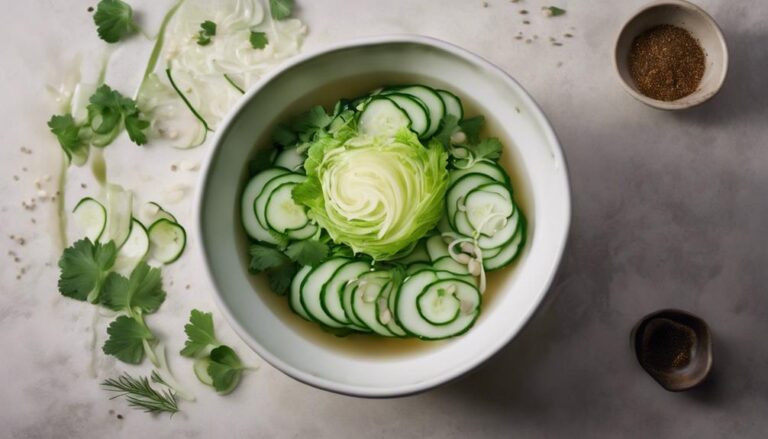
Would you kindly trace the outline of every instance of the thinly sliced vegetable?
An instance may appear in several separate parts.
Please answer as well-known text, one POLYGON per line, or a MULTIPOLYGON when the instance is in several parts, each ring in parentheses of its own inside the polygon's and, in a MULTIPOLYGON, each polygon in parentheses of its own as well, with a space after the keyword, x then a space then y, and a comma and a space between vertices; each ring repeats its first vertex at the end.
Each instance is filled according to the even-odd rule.
POLYGON ((288 182, 281 185, 276 188, 270 194, 264 209, 267 226, 278 233, 284 233, 288 230, 297 230, 302 229, 309 223, 309 219, 306 214, 306 208, 295 203, 292 197, 292 191, 296 184, 288 182))
POLYGON ((210 365, 210 357, 206 356, 201 358, 196 358, 193 363, 193 370, 196 376, 201 383, 211 386, 213 385, 213 379, 208 372, 208 368, 210 365))
POLYGON ((310 266, 304 266, 297 272, 292 281, 290 291, 290 299, 289 301, 291 309, 297 314, 306 320, 310 321, 312 320, 301 302, 301 288, 303 281, 313 268, 310 266))
POLYGON ((107 221, 107 214, 106 210, 102 204, 90 197, 87 197, 80 200, 73 210, 73 215, 76 222, 87 238, 95 243, 102 235, 105 229, 107 221))
POLYGON ((153 201, 145 203, 141 208, 140 213, 140 219, 143 224, 152 224, 160 219, 167 219, 173 222, 178 222, 174 216, 159 204, 153 201))
POLYGON ((390 138, 403 129, 410 127, 411 122, 406 111, 399 107, 396 103, 389 99, 383 97, 381 98, 375 98, 368 102, 362 112, 358 123, 360 133, 370 136, 390 138))
POLYGON ((120 185, 108 184, 106 191, 106 196, 107 220, 104 232, 101 236, 101 241, 104 242, 114 241, 118 247, 122 246, 128 237, 130 232, 132 217, 132 192, 124 190, 120 185))
POLYGON ((129 275, 136 265, 146 257, 149 251, 150 244, 147 230, 143 224, 134 218, 131 222, 131 230, 127 239, 118 252, 114 266, 114 270, 124 275, 129 275))
POLYGON ((445 90, 435 90, 443 101, 445 108, 445 115, 454 117, 456 121, 461 121, 464 117, 464 113, 463 106, 460 99, 457 96, 450 92, 445 90))
POLYGON ((186 245, 186 232, 182 226, 167 219, 160 219, 151 225, 148 232, 152 257, 162 263, 169 264, 177 260, 181 255, 186 245))
POLYGON ((385 96, 392 101, 407 114, 410 121, 409 128, 420 136, 424 135, 430 127, 430 120, 428 111, 421 101, 411 96, 397 93, 392 93, 385 96))
POLYGON ((342 301, 342 296, 343 290, 349 282, 357 281, 360 276, 370 270, 370 264, 363 261, 353 261, 344 265, 337 270, 321 292, 321 305, 326 314, 339 323, 349 326, 362 331, 367 330, 367 327, 358 327, 354 325, 352 320, 345 313, 342 301))
POLYGON ((294 172, 300 171, 306 158, 304 154, 294 147, 295 148, 287 148, 277 154, 274 162, 274 166, 282 167, 291 171, 294 172))
POLYGON ((301 286, 301 303, 304 309, 313 320, 330 327, 339 328, 346 326, 335 320, 329 315, 325 311, 322 306, 321 295, 324 287, 340 267, 350 261, 350 259, 342 258, 333 258, 326 261, 313 269, 303 280, 301 286))
POLYGON ((271 168, 261 172, 252 178, 245 187, 241 200, 241 218, 244 228, 248 235, 257 240, 273 244, 277 244, 279 242, 265 227, 261 225, 257 218, 254 206, 257 198, 261 194, 264 187, 274 177, 288 173, 288 171, 282 168, 271 168))

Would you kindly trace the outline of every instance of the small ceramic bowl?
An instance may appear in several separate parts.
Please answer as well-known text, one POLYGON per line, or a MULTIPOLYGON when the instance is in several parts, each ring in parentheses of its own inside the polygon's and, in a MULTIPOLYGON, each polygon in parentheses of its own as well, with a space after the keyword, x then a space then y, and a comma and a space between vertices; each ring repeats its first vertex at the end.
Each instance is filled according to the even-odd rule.
POLYGON ((712 17, 696 5, 683 0, 667 0, 654 2, 642 8, 624 25, 616 41, 614 52, 614 66, 626 91, 634 98, 652 107, 665 110, 680 110, 698 105, 712 98, 720 89, 726 77, 728 66, 728 51, 722 32, 712 17), (628 55, 634 39, 648 29, 664 24, 673 25, 687 30, 699 41, 706 56, 705 73, 698 88, 694 93, 674 101, 662 101, 645 96, 639 91, 630 75, 628 55))
POLYGON ((518 333, 545 297, 563 254, 570 223, 570 191, 565 160, 555 133, 536 103, 514 79, 493 64, 456 46, 430 38, 406 35, 370 38, 338 44, 291 60, 248 92, 217 130, 214 146, 206 163, 197 202, 197 234, 219 306, 234 329, 263 359, 297 380, 334 392, 367 397, 385 397, 403 395, 426 390, 463 374, 493 355, 518 333), (505 140, 503 157, 522 182, 515 191, 525 201, 529 242, 514 266, 501 273, 483 299, 483 311, 475 325, 466 334, 439 343, 402 339, 375 339, 365 335, 337 338, 291 313, 286 299, 271 292, 262 278, 248 274, 248 242, 239 219, 240 192, 247 178, 247 162, 258 149, 269 145, 270 132, 278 122, 318 103, 331 106, 339 98, 357 96, 381 85, 417 81, 449 88, 465 99, 468 115, 483 113, 492 132, 505 140))

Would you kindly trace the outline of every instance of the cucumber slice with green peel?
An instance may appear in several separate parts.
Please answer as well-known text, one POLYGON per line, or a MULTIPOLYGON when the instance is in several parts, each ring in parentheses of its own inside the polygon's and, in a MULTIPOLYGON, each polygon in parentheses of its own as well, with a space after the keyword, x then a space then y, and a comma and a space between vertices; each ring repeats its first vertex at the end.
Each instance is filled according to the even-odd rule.
POLYGON ((77 224, 91 242, 97 242, 102 235, 105 229, 107 221, 107 213, 105 207, 93 198, 87 197, 80 200, 73 210, 73 215, 77 224))
POLYGON ((441 235, 433 235, 427 239, 426 246, 427 252, 431 261, 435 261, 441 258, 449 255, 448 247, 441 235))
POLYGON ((504 246, 512 240, 520 227, 520 216, 519 209, 515 209, 514 213, 510 217, 505 219, 498 229, 491 236, 479 235, 477 241, 481 249, 492 249, 504 246))
POLYGON ((151 225, 148 232, 151 252, 152 257, 163 264, 169 264, 177 260, 181 255, 186 245, 186 233, 184 228, 180 225, 167 219, 160 219, 151 225))
POLYGON ((472 284, 456 279, 439 279, 434 272, 423 271, 408 279, 403 284, 398 292, 396 314, 400 325, 408 332, 422 339, 431 340, 447 338, 462 334, 472 326, 480 313, 481 297, 480 292, 472 284), (442 290, 447 294, 455 297, 460 303, 460 311, 458 316, 449 322, 442 324, 433 324, 424 317, 425 313, 431 316, 437 317, 441 315, 440 308, 444 302, 439 303, 428 300, 418 300, 425 295, 430 299, 441 295, 433 290, 442 290))
POLYGON ((285 234, 291 239, 299 241, 309 239, 315 236, 318 230, 318 225, 309 221, 306 225, 298 229, 292 230, 286 230, 285 234))
POLYGON ((455 95, 445 90, 435 90, 439 96, 442 100, 445 107, 445 116, 453 116, 457 123, 462 120, 464 116, 464 112, 462 103, 460 99, 455 95))
POLYGON ((503 223, 505 219, 512 215, 514 211, 514 207, 509 196, 506 197, 498 193, 485 190, 481 187, 471 191, 464 199, 463 204, 467 219, 472 228, 483 235, 489 236, 493 236, 503 223))
POLYGON ((352 261, 345 264, 339 268, 325 285, 322 290, 320 295, 321 305, 326 314, 339 323, 361 331, 367 331, 366 326, 356 326, 350 318, 346 315, 342 301, 342 294, 344 289, 348 283, 355 281, 366 272, 370 271, 371 267, 368 262, 360 261, 352 261))
POLYGON ((193 370, 195 375, 201 383, 211 386, 213 385, 213 379, 208 372, 208 368, 210 365, 210 361, 208 357, 204 357, 202 358, 198 358, 193 361, 193 370))
POLYGON ((477 288, 479 285, 479 280, 475 277, 471 275, 467 274, 465 275, 461 275, 447 271, 433 270, 439 279, 457 279, 469 283, 473 285, 477 288))
POLYGON ((434 135, 438 130, 445 113, 445 107, 442 100, 435 90, 429 87, 421 85, 411 85, 409 86, 393 88, 382 92, 383 95, 394 93, 410 95, 420 100, 427 109, 430 122, 428 129, 420 138, 428 138, 434 135))
POLYGON ((432 265, 430 263, 424 262, 414 262, 416 263, 411 263, 406 269, 406 274, 411 275, 416 273, 425 269, 432 269, 432 265))
POLYGON ((330 280, 339 268, 351 260, 347 258, 332 258, 313 268, 303 280, 300 289, 300 300, 304 309, 312 320, 333 328, 341 328, 346 325, 339 323, 326 313, 322 306, 321 295, 324 287, 330 280))
POLYGON ((159 204, 155 202, 151 201, 146 203, 141 207, 140 214, 140 219, 142 223, 147 224, 152 224, 156 221, 163 218, 167 219, 173 222, 178 222, 175 217, 171 213, 167 211, 159 204))
POLYGON ((277 176, 268 181, 264 186, 261 192, 257 197, 253 206, 258 221, 261 226, 268 230, 270 228, 266 218, 266 208, 270 197, 275 190, 286 183, 302 183, 306 178, 306 176, 295 173, 285 173, 277 176))
POLYGON ((149 236, 147 230, 143 224, 134 218, 131 223, 131 230, 127 239, 118 252, 114 265, 114 270, 122 274, 129 274, 137 264, 147 256, 150 246, 149 236))
POLYGON ((363 321, 359 319, 355 313, 353 306, 355 292, 358 285, 357 280, 346 284, 343 289, 342 294, 342 306, 347 317, 354 326, 364 328, 366 332, 370 332, 371 330, 363 321))
POLYGON ((441 235, 446 233, 450 233, 454 232, 448 219, 447 213, 444 213, 441 217, 441 218, 436 227, 438 231, 441 235))
POLYGON ((312 320, 304 308, 301 302, 301 286, 303 281, 313 268, 310 266, 303 266, 294 277, 291 284, 289 301, 291 309, 297 314, 306 320, 310 321, 312 320))
POLYGON ((265 206, 265 220, 267 227, 279 233, 284 234, 288 229, 295 230, 301 229, 309 223, 305 207, 294 202, 292 195, 292 191, 297 183, 284 183, 271 192, 265 206))
POLYGON ((385 288, 391 281, 391 275, 387 272, 377 271, 379 272, 371 272, 361 275, 356 286, 351 294, 352 302, 351 304, 355 317, 375 333, 384 336, 391 337, 395 335, 386 326, 380 323, 377 314, 377 304, 378 300, 385 288))
POLYGON ((106 201, 107 219, 105 229, 100 238, 102 242, 114 241, 115 245, 119 248, 126 240, 130 232, 132 217, 132 193, 123 189, 120 185, 108 184, 106 191, 106 201))
POLYGON ((256 216, 254 207, 256 199, 261 193, 265 185, 273 178, 280 175, 289 174, 288 170, 281 168, 270 168, 261 172, 252 178, 246 185, 241 198, 241 219, 246 232, 251 238, 264 242, 274 244, 279 244, 278 240, 264 227, 260 224, 256 216))
MULTIPOLYGON (((425 289, 417 298, 417 307, 421 316, 429 323, 436 326, 440 326, 448 324, 454 321, 459 317, 461 309, 461 302, 455 295, 448 292, 448 288, 438 288, 425 289)), ((446 283, 451 281, 442 281, 446 283)))
POLYGON ((394 315, 394 305, 396 298, 397 285, 392 281, 385 287, 376 303, 376 315, 379 322, 387 327, 395 336, 402 337, 407 337, 408 333, 398 324, 394 315))
POLYGON ((477 163, 470 167, 465 169, 457 169, 449 172, 449 186, 456 182, 460 178, 468 174, 483 174, 488 176, 495 181, 509 186, 509 180, 506 172, 497 164, 483 161, 477 163))
POLYGON ((377 137, 384 137, 391 138, 402 129, 410 127, 411 121, 406 112, 391 100, 384 97, 375 97, 366 104, 359 117, 358 125, 358 129, 361 134, 377 137))
POLYGON ((299 171, 302 168, 306 158, 304 154, 299 152, 298 148, 287 148, 278 153, 274 161, 274 166, 281 167, 289 170, 295 172, 299 171))
POLYGON ((495 182, 489 176, 482 174, 471 173, 463 176, 456 181, 451 185, 446 193, 446 211, 451 225, 454 229, 458 230, 454 221, 455 216, 460 204, 470 191, 484 184, 495 182))
POLYGON ((392 101, 407 114, 410 121, 409 128, 414 132, 421 137, 426 134, 427 131, 430 127, 430 122, 429 113, 427 109, 421 101, 411 96, 397 93, 392 93, 385 96, 392 101))
POLYGON ((450 256, 446 256, 435 261, 432 265, 436 270, 440 270, 449 272, 458 275, 471 275, 466 265, 464 265, 456 261, 450 256))
POLYGON ((483 265, 486 271, 492 271, 500 269, 512 263, 520 254, 526 243, 527 227, 525 219, 521 215, 520 226, 516 234, 510 242, 506 244, 498 254, 492 257, 485 259, 484 257, 483 265))

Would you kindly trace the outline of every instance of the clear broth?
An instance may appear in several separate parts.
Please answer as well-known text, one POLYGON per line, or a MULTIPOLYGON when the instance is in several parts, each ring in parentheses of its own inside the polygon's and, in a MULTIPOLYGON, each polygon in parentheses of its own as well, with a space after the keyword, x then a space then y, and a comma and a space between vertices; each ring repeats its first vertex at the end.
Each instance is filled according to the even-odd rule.
MULTIPOLYGON (((273 312, 293 330, 314 343, 335 351, 341 351, 353 356, 370 358, 375 357, 409 356, 429 350, 435 350, 451 341, 424 341, 414 338, 389 338, 366 334, 356 333, 343 337, 324 332, 317 324, 306 321, 294 313, 290 308, 287 298, 272 293, 264 276, 250 276, 255 291, 273 312)), ((497 136, 506 147, 513 144, 502 128, 502 123, 471 98, 455 92, 452 86, 432 78, 394 73, 379 73, 374 75, 356 76, 339 80, 307 94, 292 104, 276 117, 270 129, 265 131, 255 143, 256 148, 271 148, 270 137, 272 129, 276 124, 304 111, 312 106, 320 104, 329 110, 340 98, 351 98, 363 95, 377 88, 388 85, 422 83, 454 92, 462 101, 466 116, 484 115, 486 122, 482 132, 483 137, 497 136)), ((507 147, 502 155, 501 163, 508 173, 515 192, 515 199, 525 213, 529 223, 527 249, 534 232, 532 227, 534 211, 531 203, 527 175, 521 166, 517 149, 507 147)), ((483 297, 483 308, 479 320, 493 307, 497 296, 497 286, 502 284, 504 279, 514 272, 516 262, 500 271, 489 273, 487 287, 483 297)), ((248 239, 243 236, 240 254, 247 255, 246 247, 248 239)))

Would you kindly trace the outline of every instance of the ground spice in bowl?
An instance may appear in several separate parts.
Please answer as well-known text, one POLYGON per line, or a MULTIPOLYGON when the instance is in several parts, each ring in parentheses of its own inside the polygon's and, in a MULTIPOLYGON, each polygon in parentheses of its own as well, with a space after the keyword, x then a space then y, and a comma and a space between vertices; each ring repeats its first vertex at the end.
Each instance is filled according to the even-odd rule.
POLYGON ((663 101, 674 101, 689 95, 696 91, 702 79, 705 69, 705 54, 699 42, 686 30, 676 26, 668 25, 659 25, 648 30, 636 37, 632 43, 629 53, 629 69, 630 75, 639 91, 646 96, 663 101))

